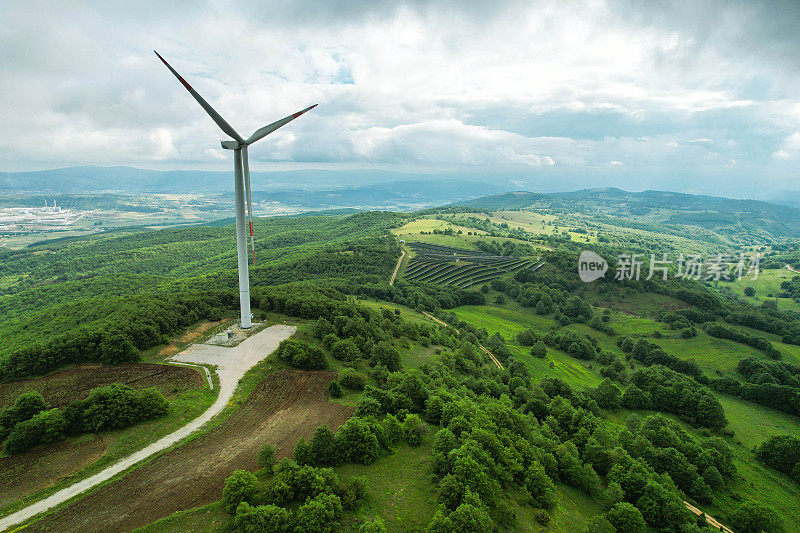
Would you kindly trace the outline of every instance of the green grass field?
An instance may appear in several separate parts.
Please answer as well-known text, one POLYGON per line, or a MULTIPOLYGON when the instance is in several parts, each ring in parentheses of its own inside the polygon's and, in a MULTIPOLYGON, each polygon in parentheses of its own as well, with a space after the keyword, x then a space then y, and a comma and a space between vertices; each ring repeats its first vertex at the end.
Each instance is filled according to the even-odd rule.
POLYGON ((426 527, 437 507, 436 496, 436 486, 433 481, 431 472, 432 442, 432 432, 429 432, 421 446, 415 448, 402 444, 390 455, 379 459, 372 465, 347 464, 334 468, 340 477, 365 476, 367 480, 367 492, 365 500, 356 512, 345 517, 343 531, 356 531, 359 523, 364 520, 379 517, 383 519, 388 531, 421 531, 426 527))
MULTIPOLYGON (((753 304, 759 306, 766 300, 776 300, 768 294, 778 295, 782 290, 779 285, 784 281, 789 281, 794 277, 800 275, 783 268, 777 269, 760 270, 757 280, 752 280, 750 276, 727 283, 721 283, 719 287, 727 287, 735 294, 741 297, 743 300, 753 304), (753 297, 745 296, 744 291, 745 287, 752 287, 756 292, 753 297)), ((781 298, 777 298, 778 305, 778 309, 782 311, 796 311, 800 312, 800 304, 789 298, 781 298)))

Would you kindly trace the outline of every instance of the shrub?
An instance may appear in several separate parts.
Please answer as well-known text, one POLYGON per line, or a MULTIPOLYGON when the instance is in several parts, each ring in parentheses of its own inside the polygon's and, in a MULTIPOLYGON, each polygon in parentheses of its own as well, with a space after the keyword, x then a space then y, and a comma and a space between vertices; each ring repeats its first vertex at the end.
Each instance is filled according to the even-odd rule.
POLYGON ((333 398, 338 398, 342 397, 343 393, 342 389, 337 381, 331 381, 328 387, 329 394, 333 398))
POLYGON ((289 510, 283 508, 275 505, 266 505, 252 506, 246 502, 242 502, 236 509, 234 521, 234 525, 237 531, 241 531, 245 533, 275 532, 292 531, 293 517, 289 510))
POLYGON ((384 419, 381 424, 390 443, 394 444, 400 441, 403 437, 403 430, 401 425, 395 416, 389 413, 384 419))
POLYGON ((305 439, 301 437, 298 441, 293 452, 293 461, 299 465, 308 465, 312 464, 312 455, 310 446, 305 439))
POLYGON ((144 389, 140 392, 139 411, 139 416, 141 420, 147 420, 157 418, 166 414, 169 409, 169 403, 156 387, 144 389))
POLYGON ((319 466, 332 466, 338 464, 339 460, 337 450, 335 437, 333 433, 326 424, 317 428, 310 443, 311 458, 312 464, 319 466))
POLYGON ((381 364, 388 370, 393 372, 401 369, 401 359, 400 354, 390 343, 383 341, 375 345, 371 354, 371 361, 373 365, 381 364))
POLYGON ((10 454, 16 454, 21 453, 41 444, 46 444, 62 440, 65 435, 67 423, 62 413, 57 408, 46 411, 41 411, 31 418, 18 423, 13 428, 6 439, 5 451, 10 454))
POLYGON ((321 370, 327 368, 327 362, 324 354, 318 347, 310 345, 309 343, 292 339, 288 339, 281 342, 276 351, 279 357, 289 365, 295 368, 314 370, 321 370))
POLYGON ((342 386, 355 390, 364 390, 366 382, 366 377, 362 374, 355 372, 351 370, 348 370, 342 373, 339 380, 342 386))
POLYGON ((646 531, 646 524, 641 512, 631 504, 626 502, 622 502, 614 505, 606 514, 607 520, 619 531, 623 531, 627 533, 638 533, 646 531))
POLYGON ((366 464, 370 464, 375 461, 380 454, 380 445, 376 436, 373 432, 369 424, 364 420, 359 418, 349 418, 340 428, 336 435, 336 447, 340 452, 342 459, 348 462, 366 464))
POLYGON ((381 520, 375 519, 377 520, 365 521, 359 528, 357 533, 387 533, 387 529, 381 520))
POLYGON ((408 444, 412 446, 419 446, 422 442, 422 437, 425 431, 425 425, 417 414, 410 414, 405 417, 402 426, 403 436, 408 444))
POLYGON ((379 418, 383 413, 381 405, 377 400, 371 397, 363 397, 358 403, 354 412, 354 416, 361 418, 379 418))
POLYGON ((547 351, 546 345, 543 341, 539 340, 534 345, 531 349, 531 354, 535 357, 542 358, 546 357, 547 351))
POLYGON ((7 433, 18 423, 30 419, 38 413, 45 410, 49 407, 42 396, 38 391, 22 393, 16 399, 13 407, 4 408, 0 413, 0 441, 4 437, 3 432, 7 433))
POLYGON ((246 501, 253 497, 258 491, 258 482, 256 477, 253 473, 242 470, 236 470, 226 480, 222 495, 222 499, 223 507, 227 513, 233 514, 241 503, 246 501))
POLYGON ((344 361, 355 361, 361 357, 361 351, 352 339, 348 339, 336 341, 331 348, 332 355, 337 359, 344 361))
POLYGON ((343 510, 342 504, 340 498, 334 494, 327 494, 323 493, 309 499, 297 509, 297 523, 302 525, 294 531, 313 533, 330 533, 334 532, 342 516, 343 510))
POLYGON ((551 509, 555 508, 557 500, 556 489, 551 479, 547 475, 543 466, 537 462, 533 462, 525 474, 525 487, 531 497, 531 506, 547 509, 551 509))
POLYGON ((731 515, 730 522, 730 526, 736 531, 742 533, 770 533, 783 531, 783 527, 780 519, 772 509, 754 502, 745 502, 731 515))
POLYGON ((269 444, 265 444, 258 452, 257 460, 260 467, 266 469, 271 474, 273 470, 273 465, 275 461, 275 450, 273 446, 269 444))
POLYGON ((103 430, 121 428, 130 426, 141 420, 137 407, 140 405, 140 396, 133 388, 122 384, 113 384, 92 390, 89 396, 84 402, 83 418, 85 430, 96 432, 103 430))

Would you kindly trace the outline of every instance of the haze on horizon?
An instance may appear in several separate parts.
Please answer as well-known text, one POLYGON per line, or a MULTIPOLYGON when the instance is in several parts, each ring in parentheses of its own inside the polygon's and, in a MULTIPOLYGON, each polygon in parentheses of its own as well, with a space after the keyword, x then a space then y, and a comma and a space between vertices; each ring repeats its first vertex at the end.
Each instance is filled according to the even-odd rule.
POLYGON ((410 173, 461 174, 506 182, 530 191, 612 186, 633 190, 650 188, 739 197, 757 197, 798 188, 796 167, 800 161, 800 34, 800 5, 795 2, 679 2, 671 4, 617 0, 581 2, 519 2, 393 1, 263 2, 258 8, 227 2, 94 2, 78 9, 62 2, 4 2, 0 8, 1 83, 8 98, 0 100, 1 171, 30 170, 77 165, 122 165, 158 169, 228 170, 230 162, 220 146, 217 128, 158 61, 151 51, 157 48, 238 131, 248 131, 313 103, 321 104, 305 119, 277 132, 250 152, 253 170, 300 169, 387 169, 410 173))

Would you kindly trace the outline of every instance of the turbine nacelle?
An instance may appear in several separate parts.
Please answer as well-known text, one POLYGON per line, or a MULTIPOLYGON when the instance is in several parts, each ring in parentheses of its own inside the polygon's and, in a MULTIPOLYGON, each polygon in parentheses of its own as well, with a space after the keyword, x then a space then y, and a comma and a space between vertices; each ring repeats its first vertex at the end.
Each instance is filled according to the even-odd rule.
POLYGON ((234 140, 221 140, 221 145, 223 149, 232 150, 240 149, 242 146, 246 146, 246 145, 234 140))

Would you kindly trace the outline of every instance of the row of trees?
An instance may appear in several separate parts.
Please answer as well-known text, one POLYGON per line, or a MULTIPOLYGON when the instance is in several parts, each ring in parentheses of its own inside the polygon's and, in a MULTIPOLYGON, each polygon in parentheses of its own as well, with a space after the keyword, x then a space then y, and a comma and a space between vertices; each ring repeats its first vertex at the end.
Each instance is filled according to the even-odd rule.
POLYGON ((752 358, 747 358, 740 361, 736 369, 745 379, 744 383, 734 378, 728 377, 718 378, 711 381, 711 386, 717 391, 740 397, 748 401, 794 415, 800 415, 800 367, 789 363, 772 361, 762 361, 752 358))
POLYGON ((703 330, 711 336, 719 338, 732 340, 755 348, 759 350, 764 351, 766 355, 772 359, 780 359, 782 355, 781 352, 774 348, 771 342, 764 338, 748 334, 742 331, 722 324, 718 322, 708 322, 703 325, 703 330))
MULTIPOLYGON (((365 492, 365 482, 363 478, 353 478, 343 482, 330 468, 317 468, 299 464, 287 459, 277 465, 274 476, 266 483, 261 483, 253 473, 241 470, 235 471, 226 481, 222 495, 223 509, 233 516, 233 523, 237 530, 245 533, 268 532, 301 532, 328 533, 336 530, 344 511, 355 509, 365 492)), ((373 523, 368 531, 385 531, 381 523, 373 523)))
POLYGON ((21 336, 15 337, 17 330, 32 327, 25 321, 15 328, 8 331, 8 340, 0 350, 0 380, 40 374, 70 363, 95 362, 114 364, 140 360, 140 351, 162 343, 171 335, 203 319, 217 320, 228 310, 234 308, 236 301, 232 292, 207 291, 202 293, 185 293, 150 295, 109 301, 100 299, 67 305, 54 316, 45 319, 32 331, 41 338, 36 341, 30 339, 31 331, 19 332, 21 336))
POLYGON ((800 483, 800 439, 787 435, 780 435, 772 437, 763 443, 756 451, 756 457, 764 464, 793 478, 796 482, 800 483))
POLYGON ((52 443, 62 440, 67 436, 127 427, 143 421, 159 417, 167 413, 169 406, 168 402, 156 388, 145 389, 140 392, 124 384, 114 384, 107 386, 93 389, 85 399, 73 401, 63 409, 50 409, 41 394, 37 392, 24 393, 17 398, 13 406, 4 409, 0 414, 0 440, 5 440, 5 451, 12 454, 21 453, 39 445, 52 443))

